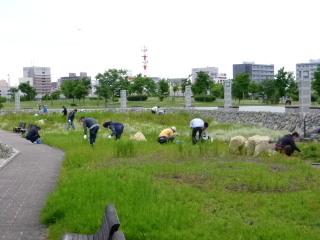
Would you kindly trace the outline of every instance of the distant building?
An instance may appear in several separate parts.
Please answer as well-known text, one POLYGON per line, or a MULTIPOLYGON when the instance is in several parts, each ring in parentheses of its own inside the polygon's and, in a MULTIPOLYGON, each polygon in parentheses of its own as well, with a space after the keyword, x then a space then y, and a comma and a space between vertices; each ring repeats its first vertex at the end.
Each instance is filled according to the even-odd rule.
POLYGON ((24 67, 23 70, 23 78, 19 78, 19 83, 28 82, 29 80, 30 85, 34 87, 36 90, 38 95, 43 95, 52 93, 51 92, 51 72, 49 67, 24 67))
POLYGON ((227 74, 225 73, 220 73, 219 75, 219 71, 217 67, 206 67, 204 68, 192 68, 192 74, 191 83, 194 84, 197 77, 197 73, 198 73, 201 71, 206 73, 209 75, 209 79, 216 82, 216 83, 220 83, 224 82, 227 78, 227 74))
POLYGON ((0 80, 0 96, 3 97, 7 98, 7 102, 11 97, 11 94, 10 87, 7 82, 6 80, 0 80))
POLYGON ((76 73, 69 73, 69 76, 67 77, 62 77, 59 79, 58 80, 58 87, 64 82, 62 81, 69 80, 75 80, 85 78, 87 78, 91 80, 91 77, 86 75, 88 74, 85 72, 80 72, 80 76, 77 76, 76 73))
POLYGON ((313 79, 314 81, 314 72, 317 71, 318 66, 320 63, 320 59, 311 59, 310 61, 309 59, 309 63, 297 63, 296 66, 296 80, 297 82, 304 78, 310 78, 312 82, 313 79))
POLYGON ((259 83, 266 79, 274 79, 274 65, 272 64, 268 65, 264 64, 255 64, 255 62, 243 62, 243 64, 233 64, 233 78, 235 78, 236 74, 243 73, 247 73, 250 75, 250 79, 258 83, 259 83))

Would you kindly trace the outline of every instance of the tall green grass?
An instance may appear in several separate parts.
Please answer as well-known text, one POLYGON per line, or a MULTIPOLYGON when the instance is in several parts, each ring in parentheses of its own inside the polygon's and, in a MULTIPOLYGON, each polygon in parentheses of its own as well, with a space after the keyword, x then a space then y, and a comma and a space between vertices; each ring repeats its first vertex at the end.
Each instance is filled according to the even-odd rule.
MULTIPOLYGON (((319 239, 320 231, 320 214, 318 210, 320 206, 319 171, 309 166, 295 154, 291 159, 278 154, 254 157, 229 154, 228 143, 215 138, 214 142, 208 141, 192 145, 189 126, 189 122, 193 117, 184 112, 160 116, 149 113, 135 114, 119 114, 98 111, 84 114, 97 119, 100 124, 106 121, 116 121, 124 123, 125 129, 120 140, 108 139, 109 130, 100 127, 95 146, 91 147, 88 141, 83 139, 83 130, 80 123, 76 122, 76 130, 65 130, 66 122, 59 114, 46 115, 41 134, 44 143, 64 150, 66 154, 62 164, 60 177, 55 191, 49 196, 41 213, 41 221, 49 227, 49 239, 59 239, 64 232, 73 232, 91 235, 99 229, 106 204, 114 202, 121 224, 121 229, 128 240, 243 239, 319 239), (179 143, 174 142, 161 145, 157 143, 158 134, 163 129, 172 126, 178 127, 175 140, 184 141, 179 143), (135 141, 129 138, 141 130, 148 141, 135 141)), ((0 116, 0 127, 9 130, 22 120, 32 123, 40 118, 28 114, 16 114, 0 116)), ((248 130, 246 126, 215 123, 213 119, 204 119, 209 122, 211 134, 224 130, 224 134, 247 134, 248 130)), ((263 128, 254 128, 249 134, 260 134, 263 128)), ((306 145, 297 143, 302 148, 306 145)))

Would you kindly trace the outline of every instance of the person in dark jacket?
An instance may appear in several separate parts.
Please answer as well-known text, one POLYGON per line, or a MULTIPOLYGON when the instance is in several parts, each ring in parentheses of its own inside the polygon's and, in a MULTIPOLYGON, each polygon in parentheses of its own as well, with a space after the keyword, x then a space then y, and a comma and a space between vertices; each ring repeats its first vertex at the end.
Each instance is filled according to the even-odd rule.
POLYGON ((77 109, 74 109, 73 111, 69 113, 68 120, 68 125, 66 129, 69 130, 70 126, 71 126, 74 131, 75 129, 75 127, 73 122, 76 112, 77 114, 77 109))
POLYGON ((28 131, 26 135, 26 139, 30 141, 32 143, 30 144, 34 144, 38 143, 35 141, 40 138, 39 132, 37 131, 41 130, 41 128, 37 126, 38 127, 33 127, 28 131))
POLYGON ((105 122, 103 125, 104 128, 109 128, 112 132, 110 136, 107 138, 112 138, 110 137, 115 136, 116 140, 120 139, 124 129, 124 125, 122 123, 116 122, 105 122))
POLYGON ((62 106, 63 110, 62 111, 63 117, 67 119, 68 117, 68 115, 67 110, 65 106, 62 106))
POLYGON ((92 146, 93 147, 95 143, 95 138, 96 140, 97 133, 99 129, 99 125, 95 119, 86 117, 82 117, 78 120, 83 123, 84 133, 84 139, 87 139, 87 129, 88 127, 90 129, 89 134, 90 132, 89 140, 90 138, 90 143, 92 146))
POLYGON ((301 151, 296 145, 294 140, 299 137, 299 133, 295 132, 291 134, 285 135, 281 138, 278 141, 275 145, 275 151, 286 154, 287 156, 291 156, 295 150, 299 152, 301 152, 301 151))

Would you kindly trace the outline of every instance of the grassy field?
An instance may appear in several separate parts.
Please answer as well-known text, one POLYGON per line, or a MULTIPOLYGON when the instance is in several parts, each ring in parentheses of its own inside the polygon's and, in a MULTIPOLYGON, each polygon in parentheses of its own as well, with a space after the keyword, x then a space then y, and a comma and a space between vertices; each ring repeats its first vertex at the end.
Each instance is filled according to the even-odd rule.
MULTIPOLYGON (((55 191, 49 196, 42 211, 41 221, 49 227, 50 240, 59 239, 64 232, 73 232, 92 235, 99 228, 106 203, 114 203, 118 213, 121 224, 120 228, 124 233, 127 240, 139 240, 232 239, 319 239, 320 233, 320 184, 319 171, 309 166, 297 153, 290 158, 277 154, 268 154, 258 157, 235 155, 230 154, 227 142, 217 139, 192 145, 190 136, 189 121, 197 116, 191 116, 184 112, 173 114, 153 115, 148 112, 137 114, 133 113, 121 114, 110 112, 95 111, 85 114, 98 120, 100 124, 106 121, 118 121, 124 123, 125 131, 121 140, 107 139, 110 132, 100 127, 95 147, 91 147, 87 140, 83 140, 83 130, 77 121, 75 131, 65 131, 66 123, 60 114, 47 114, 41 132, 43 143, 65 150, 65 158, 62 164, 60 177, 55 191), (160 130, 173 126, 177 127, 176 139, 184 142, 161 145, 156 142, 160 130), (142 131, 148 141, 140 143, 129 138, 138 131, 142 131)), ((31 124, 39 119, 30 113, 0 115, 0 128, 9 130, 23 120, 31 124)), ((237 134, 249 132, 247 126, 216 123, 211 119, 203 119, 209 122, 209 132, 211 136, 220 131, 237 134)), ((274 137, 278 136, 279 132, 271 131, 266 134, 274 137)), ((262 129, 257 128, 257 133, 252 130, 251 134, 260 134, 262 129)), ((307 144, 297 143, 302 150, 307 144)))
MULTIPOLYGON (((48 106, 48 109, 61 109, 63 105, 68 109, 80 108, 81 109, 93 109, 104 108, 105 104, 103 100, 94 100, 86 99, 84 102, 76 100, 74 102, 69 99, 67 100, 60 100, 48 101, 44 100, 42 103, 48 106), (76 106, 72 106, 71 104, 76 104, 76 106)), ((147 101, 127 101, 127 107, 129 108, 132 106, 142 106, 145 108, 151 108, 155 106, 159 106, 163 108, 174 107, 182 107, 185 103, 185 99, 182 97, 178 97, 174 98, 170 97, 166 98, 161 102, 158 98, 154 97, 149 97, 147 101)), ((192 99, 191 104, 196 107, 215 107, 224 105, 224 99, 218 99, 211 103, 197 102, 192 99)), ((232 105, 235 106, 260 106, 258 105, 267 106, 260 101, 256 100, 242 100, 239 105, 238 101, 233 100, 232 105)), ((37 105, 38 101, 26 101, 20 103, 20 109, 29 108, 38 109, 37 105)), ((15 102, 5 102, 3 110, 15 110, 15 102)), ((120 108, 120 102, 107 102, 107 107, 113 107, 120 108)), ((298 102, 293 102, 293 106, 298 104, 298 102)), ((278 106, 284 106, 284 104, 279 104, 278 106)), ((312 106, 316 106, 315 102, 312 106)))

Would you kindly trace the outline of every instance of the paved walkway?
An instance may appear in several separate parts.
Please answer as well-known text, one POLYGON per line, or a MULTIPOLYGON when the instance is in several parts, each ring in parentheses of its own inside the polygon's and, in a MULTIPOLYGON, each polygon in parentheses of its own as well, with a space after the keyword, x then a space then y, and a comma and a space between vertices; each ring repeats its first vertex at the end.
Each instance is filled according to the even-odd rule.
POLYGON ((61 163, 64 156, 64 152, 58 149, 53 148, 43 144, 32 144, 19 134, 0 130, 0 141, 18 150, 19 154, 15 157, 0 170, 0 240, 14 240, 35 239, 40 240, 47 239, 47 228, 39 222, 39 216, 47 195, 54 191, 59 174, 61 163))

